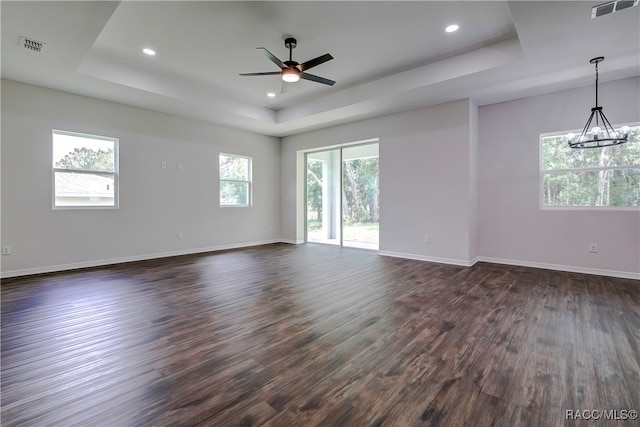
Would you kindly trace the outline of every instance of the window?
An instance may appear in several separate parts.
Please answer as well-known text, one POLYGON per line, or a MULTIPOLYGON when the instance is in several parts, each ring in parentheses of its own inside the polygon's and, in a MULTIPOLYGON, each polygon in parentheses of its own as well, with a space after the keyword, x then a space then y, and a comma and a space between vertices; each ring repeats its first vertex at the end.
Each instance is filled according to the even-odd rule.
POLYGON ((541 135, 541 171, 540 175, 541 197, 541 206, 545 208, 636 208, 640 206, 640 125, 631 126, 628 142, 617 146, 591 149, 570 149, 567 142, 569 132, 541 135))
POLYGON ((220 153, 219 158, 220 188, 220 206, 251 206, 251 201, 252 197, 251 190, 251 157, 220 153))
POLYGON ((53 130, 53 208, 59 208, 118 207, 118 139, 63 131, 53 130))

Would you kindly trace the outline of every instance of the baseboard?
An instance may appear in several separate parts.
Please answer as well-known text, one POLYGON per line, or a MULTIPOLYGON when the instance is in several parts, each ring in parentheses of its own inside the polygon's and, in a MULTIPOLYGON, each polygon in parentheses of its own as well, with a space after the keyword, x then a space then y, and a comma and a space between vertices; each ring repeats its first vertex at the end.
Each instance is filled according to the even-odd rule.
POLYGON ((300 244, 304 244, 305 242, 304 240, 288 239, 280 239, 279 242, 282 243, 293 244, 295 245, 300 244))
POLYGON ((620 278, 640 280, 640 273, 620 271, 600 269, 554 264, 525 261, 519 260, 485 257, 478 257, 477 261, 501 264, 536 268, 572 272, 604 276, 616 277, 620 278))
POLYGON ((267 240, 248 242, 200 248, 196 248, 158 253, 140 255, 82 262, 48 266, 16 270, 4 271, 0 273, 0 278, 6 278, 30 275, 38 274, 51 273, 61 271, 103 266, 106 265, 147 260, 154 259, 193 254, 249 247, 284 242, 280 239, 267 240))
MULTIPOLYGON (((0 273, 0 278, 7 278, 85 268, 121 263, 201 253, 256 246, 276 243, 303 244, 304 240, 282 239, 266 240, 183 250, 116 258, 48 266, 16 270, 5 271, 0 273)), ((438 263, 470 267, 479 262, 484 262, 509 265, 581 273, 629 279, 640 280, 640 273, 590 268, 508 259, 477 256, 470 260, 454 259, 388 251, 378 251, 379 255, 438 263)))
POLYGON ((545 269, 580 273, 621 278, 640 280, 640 273, 600 269, 564 265, 534 262, 518 260, 497 258, 477 256, 470 260, 464 260, 435 257, 404 253, 385 251, 378 251, 379 255, 439 263, 470 267, 474 265, 478 262, 484 262, 509 265, 545 269))
POLYGON ((468 267, 472 266, 477 261, 477 257, 471 260, 450 259, 450 258, 433 257, 414 254, 394 252, 390 251, 379 251, 378 254, 380 255, 401 258, 417 260, 438 263, 456 265, 468 267))

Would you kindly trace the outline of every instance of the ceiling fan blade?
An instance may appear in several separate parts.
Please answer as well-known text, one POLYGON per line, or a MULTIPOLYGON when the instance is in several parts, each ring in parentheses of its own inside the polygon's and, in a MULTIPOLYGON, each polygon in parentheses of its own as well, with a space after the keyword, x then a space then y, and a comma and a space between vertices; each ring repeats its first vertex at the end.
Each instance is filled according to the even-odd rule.
POLYGON ((300 64, 300 67, 301 71, 304 71, 311 68, 316 66, 333 59, 332 55, 328 54, 323 55, 300 64))
POLYGON ((274 75, 279 75, 282 73, 279 71, 275 71, 273 72, 264 72, 252 73, 248 73, 238 74, 241 76, 255 76, 274 75))
POLYGON ((260 49, 264 50, 265 55, 273 62, 277 65, 282 69, 286 69, 287 67, 283 62, 265 48, 263 47, 259 47, 256 49, 260 49))
POLYGON ((300 78, 303 79, 312 81, 332 86, 336 83, 335 81, 307 73, 303 72, 300 74, 300 78))

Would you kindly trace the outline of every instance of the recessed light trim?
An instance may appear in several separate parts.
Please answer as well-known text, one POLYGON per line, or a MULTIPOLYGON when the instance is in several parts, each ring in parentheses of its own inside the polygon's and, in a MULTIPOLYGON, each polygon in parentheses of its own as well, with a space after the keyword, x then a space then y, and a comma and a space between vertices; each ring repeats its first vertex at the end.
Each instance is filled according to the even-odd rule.
POLYGON ((447 33, 451 33, 456 31, 459 29, 459 25, 455 24, 451 24, 446 27, 445 30, 447 33))
POLYGON ((152 56, 156 55, 156 52, 152 49, 148 48, 144 48, 143 50, 142 48, 142 52, 147 55, 152 56))

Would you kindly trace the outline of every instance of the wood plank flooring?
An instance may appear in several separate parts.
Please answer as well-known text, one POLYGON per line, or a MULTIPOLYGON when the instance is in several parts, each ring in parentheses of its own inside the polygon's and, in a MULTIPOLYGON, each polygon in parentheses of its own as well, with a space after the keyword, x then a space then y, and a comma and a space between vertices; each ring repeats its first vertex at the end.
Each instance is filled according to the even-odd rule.
POLYGON ((469 268, 384 257, 368 251, 325 246, 276 244, 244 249, 124 264, 78 271, 5 280, 2 284, 1 419, 3 426, 481 426, 639 425, 637 420, 566 420, 566 410, 614 410, 619 418, 625 410, 640 410, 640 281, 481 263, 469 268))

